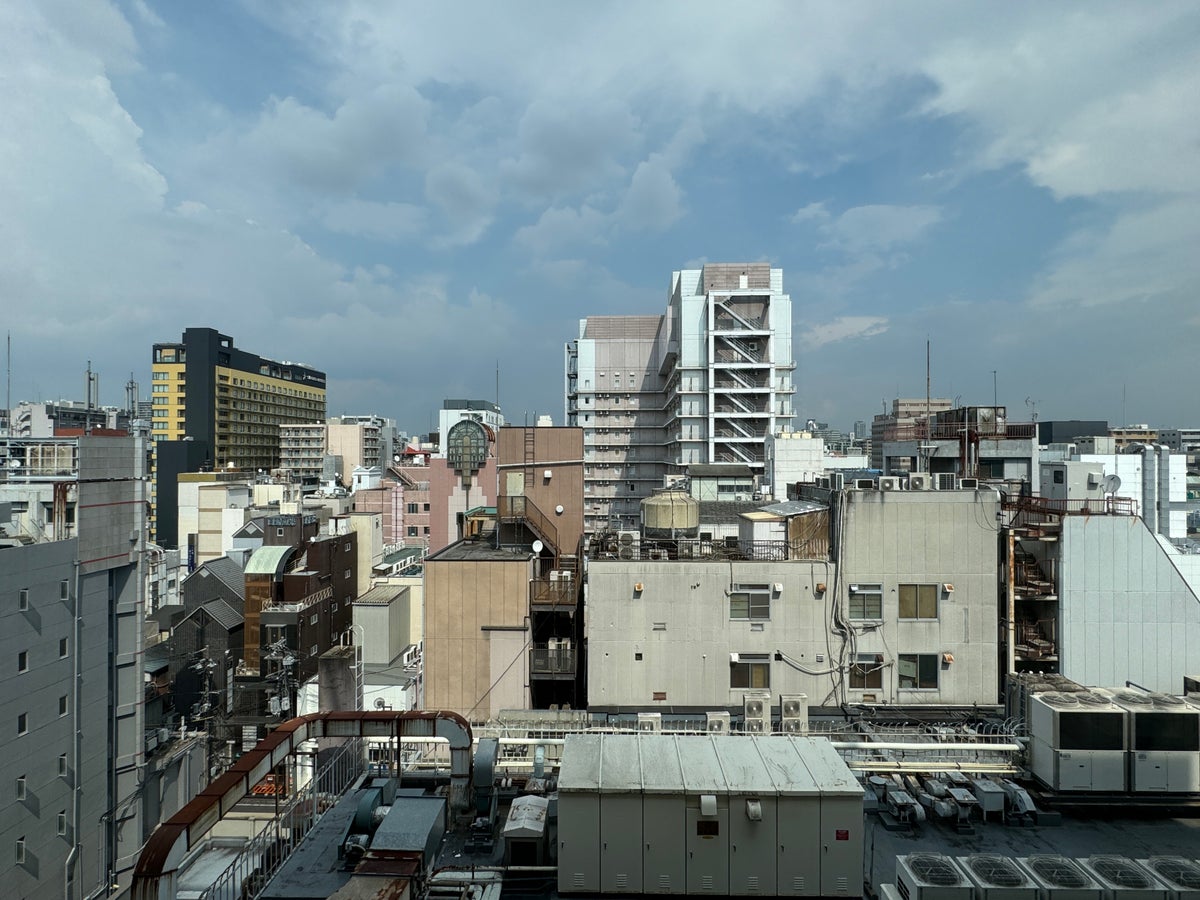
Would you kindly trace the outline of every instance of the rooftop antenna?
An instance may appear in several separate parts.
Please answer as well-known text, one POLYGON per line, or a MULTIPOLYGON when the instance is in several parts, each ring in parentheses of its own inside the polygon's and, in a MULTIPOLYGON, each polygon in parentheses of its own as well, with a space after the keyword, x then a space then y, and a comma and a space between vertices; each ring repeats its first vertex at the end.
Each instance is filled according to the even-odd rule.
POLYGON ((11 332, 7 332, 7 367, 5 421, 6 435, 11 437, 11 413, 12 409, 11 400, 11 332))
POLYGON ((1036 410, 1038 401, 1027 396, 1025 399, 1025 404, 1031 408, 1033 424, 1036 424, 1037 420, 1037 414, 1036 410))

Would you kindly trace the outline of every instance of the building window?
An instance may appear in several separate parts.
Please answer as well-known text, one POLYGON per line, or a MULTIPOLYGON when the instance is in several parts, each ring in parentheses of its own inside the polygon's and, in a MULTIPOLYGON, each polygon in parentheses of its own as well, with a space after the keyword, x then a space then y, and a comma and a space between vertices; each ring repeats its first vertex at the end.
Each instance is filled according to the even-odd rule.
POLYGON ((850 689, 882 689, 883 663, 883 655, 865 653, 861 653, 856 656, 856 661, 850 668, 850 689))
POLYGON ((65 778, 68 773, 68 759, 67 754, 64 753, 59 755, 58 760, 58 775, 65 778))
POLYGON ((899 619, 936 619, 938 615, 938 605, 937 598, 938 584, 899 584, 899 619))
POLYGON ((351 550, 351 544, 350 542, 346 542, 344 546, 344 551, 346 552, 350 552, 351 550))
POLYGON ((849 619, 882 619, 882 584, 851 584, 849 590, 849 619))
POLYGON ((735 585, 729 596, 729 616, 731 620, 770 620, 770 586, 766 584, 751 584, 749 585, 735 585))
POLYGON ((20 589, 18 597, 18 611, 27 611, 29 608, 29 589, 20 589))
POLYGON ((28 731, 27 713, 19 713, 17 719, 17 735, 25 735, 28 731))
POLYGON ((19 865, 25 864, 26 859, 25 846, 25 836, 21 836, 16 840, 15 857, 15 862, 19 865))
POLYGON ((315 625, 318 623, 319 615, 315 613, 310 616, 310 625, 315 625))
POLYGON ((344 574, 344 578, 348 580, 349 579, 351 578, 352 570, 350 569, 346 569, 344 574))
POLYGON ((57 815, 57 833, 60 837, 66 835, 67 831, 67 818, 66 811, 62 810, 57 815))
POLYGON ((310 656, 317 656, 319 653, 319 645, 313 644, 310 649, 310 656))
POLYGON ((28 652, 23 650, 18 652, 18 672, 24 672, 28 671, 28 652))
POLYGON ((428 535, 430 534, 430 527, 428 526, 424 526, 423 529, 423 534, 427 536, 428 535))
POLYGON ((770 662, 767 654, 738 654, 737 661, 731 662, 730 683, 731 689, 770 689, 770 662))
POLYGON ((15 791, 15 799, 18 801, 24 801, 27 796, 27 784, 25 775, 21 775, 16 778, 15 791))
POLYGON ((414 537, 418 536, 418 526, 408 526, 406 532, 408 537, 414 537))
POLYGON ((1065 481, 1065 472, 1061 469, 1056 469, 1053 473, 1053 483, 1058 484, 1063 484, 1065 481))
POLYGON ((898 661, 898 668, 899 688, 904 689, 921 689, 936 690, 938 686, 938 654, 900 654, 898 661))
POLYGON ((68 656, 69 648, 68 638, 64 637, 59 640, 59 657, 64 658, 68 656))
POLYGON ((422 511, 425 512, 429 512, 430 510, 430 504, 427 502, 422 504, 422 511))
POLYGON ((406 507, 406 512, 409 514, 415 514, 419 512, 419 504, 415 502, 409 502, 406 507))
POLYGON ((58 706, 58 712, 60 716, 68 715, 69 707, 67 694, 59 697, 58 706))

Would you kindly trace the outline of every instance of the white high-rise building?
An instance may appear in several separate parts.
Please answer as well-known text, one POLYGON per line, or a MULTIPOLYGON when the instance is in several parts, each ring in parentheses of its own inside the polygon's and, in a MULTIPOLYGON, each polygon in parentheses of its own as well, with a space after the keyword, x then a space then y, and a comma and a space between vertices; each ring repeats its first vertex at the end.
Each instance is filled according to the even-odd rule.
POLYGON ((764 263, 709 264, 700 269, 673 272, 666 313, 659 316, 590 317, 581 321, 579 336, 566 345, 565 412, 567 424, 584 428, 585 466, 585 529, 637 527, 640 500, 662 485, 665 476, 685 473, 691 464, 726 464, 750 468, 757 475, 763 474, 766 436, 791 427, 793 394, 792 315, 790 297, 783 292, 782 271, 764 263))

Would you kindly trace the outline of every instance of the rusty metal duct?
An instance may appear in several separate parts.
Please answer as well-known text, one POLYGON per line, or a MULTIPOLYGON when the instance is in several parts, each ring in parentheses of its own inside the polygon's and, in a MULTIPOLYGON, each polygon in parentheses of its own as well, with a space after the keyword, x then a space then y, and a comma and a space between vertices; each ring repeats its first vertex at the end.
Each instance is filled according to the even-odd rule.
POLYGON ((333 737, 438 737, 448 740, 451 751, 451 806, 461 807, 468 801, 472 774, 472 731, 466 719, 450 711, 341 711, 317 713, 298 717, 280 725, 166 822, 159 825, 146 843, 135 866, 131 895, 134 900, 175 900, 177 871, 185 858, 211 828, 279 764, 292 755, 309 739, 333 737))

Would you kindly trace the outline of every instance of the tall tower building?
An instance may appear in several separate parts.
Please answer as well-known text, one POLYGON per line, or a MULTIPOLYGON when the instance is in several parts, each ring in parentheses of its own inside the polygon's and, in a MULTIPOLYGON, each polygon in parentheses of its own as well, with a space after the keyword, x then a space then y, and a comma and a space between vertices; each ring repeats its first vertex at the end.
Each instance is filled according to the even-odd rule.
POLYGON ((220 469, 268 470, 279 465, 280 451, 279 429, 282 424, 324 422, 326 407, 326 374, 301 364, 269 359, 235 348, 232 338, 210 328, 187 328, 178 343, 156 343, 153 347, 152 370, 153 437, 156 443, 156 470, 153 529, 157 540, 169 548, 175 545, 175 480, 179 473, 205 465, 220 469))
POLYGON ((782 270, 765 263, 709 264, 700 269, 673 272, 666 313, 658 316, 590 317, 581 321, 579 336, 565 346, 565 422, 584 429, 585 465, 585 530, 637 527, 641 502, 671 474, 685 474, 692 464, 724 464, 748 468, 757 476, 764 475, 766 437, 792 425, 793 372, 791 299, 783 290, 782 270))

